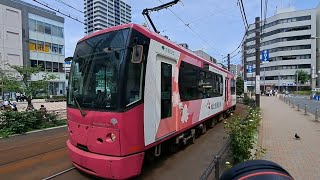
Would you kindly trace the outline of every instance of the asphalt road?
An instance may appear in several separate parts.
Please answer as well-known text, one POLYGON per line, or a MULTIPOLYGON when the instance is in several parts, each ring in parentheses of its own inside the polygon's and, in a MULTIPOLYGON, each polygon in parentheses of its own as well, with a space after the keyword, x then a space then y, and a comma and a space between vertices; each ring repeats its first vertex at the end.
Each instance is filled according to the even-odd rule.
MULTIPOLYGON (((24 136, 19 136, 6 139, 0 139, 0 179, 42 179, 63 171, 72 167, 68 155, 65 145, 68 136, 65 128, 49 132, 43 132, 35 134, 31 134, 24 136)), ((215 156, 227 141, 222 122, 213 128, 208 130, 207 133, 199 137, 194 144, 187 146, 175 154, 163 156, 150 164, 144 165, 142 175, 133 179, 143 179, 151 180, 164 179, 178 179, 189 180, 198 179, 206 169, 215 156)), ((98 179, 82 173, 75 169, 73 169, 65 173, 54 178, 58 180, 63 179, 76 180, 98 179)), ((243 106, 237 108, 235 115, 242 115, 246 114, 246 108, 243 106)))

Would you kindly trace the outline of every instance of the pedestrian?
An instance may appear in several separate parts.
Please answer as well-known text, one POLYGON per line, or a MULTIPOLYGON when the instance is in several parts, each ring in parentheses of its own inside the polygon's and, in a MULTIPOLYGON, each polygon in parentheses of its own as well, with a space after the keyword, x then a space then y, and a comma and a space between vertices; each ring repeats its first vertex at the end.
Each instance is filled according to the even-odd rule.
POLYGON ((18 103, 21 97, 21 94, 18 92, 16 92, 16 100, 18 103))
POLYGON ((6 98, 3 102, 4 109, 5 107, 6 109, 9 105, 9 102, 6 98))
POLYGON ((17 107, 15 103, 13 103, 11 107, 12 111, 18 111, 17 107))
POLYGON ((48 110, 43 106, 45 105, 41 105, 41 106, 39 110, 43 112, 46 112, 48 110))

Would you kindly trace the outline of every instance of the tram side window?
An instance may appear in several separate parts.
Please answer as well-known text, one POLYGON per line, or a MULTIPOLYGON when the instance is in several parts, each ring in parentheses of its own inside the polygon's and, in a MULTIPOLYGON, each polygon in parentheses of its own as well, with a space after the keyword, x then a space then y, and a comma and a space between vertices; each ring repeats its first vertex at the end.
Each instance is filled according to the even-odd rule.
POLYGON ((233 78, 231 81, 231 94, 234 95, 236 94, 236 82, 233 78))
POLYGON ((179 85, 180 97, 182 101, 185 101, 197 99, 201 99, 200 94, 200 92, 198 88, 199 77, 197 67, 190 64, 182 62, 180 67, 179 76, 179 85))
POLYGON ((210 71, 205 70, 198 67, 190 64, 188 63, 182 62, 180 67, 179 76, 179 85, 180 97, 182 101, 186 101, 200 99, 216 97, 222 96, 223 94, 223 86, 222 75, 217 74, 210 71))

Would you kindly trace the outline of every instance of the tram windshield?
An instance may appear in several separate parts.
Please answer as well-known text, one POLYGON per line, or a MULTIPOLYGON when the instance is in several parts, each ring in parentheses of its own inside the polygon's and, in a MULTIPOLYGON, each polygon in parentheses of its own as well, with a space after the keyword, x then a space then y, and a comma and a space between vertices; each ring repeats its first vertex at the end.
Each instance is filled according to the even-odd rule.
POLYGON ((114 31, 93 37, 78 43, 72 60, 72 67, 69 81, 68 100, 68 105, 76 107, 95 109, 116 109, 119 95, 120 93, 119 89, 121 68, 126 58, 129 35, 129 29, 121 29, 123 30, 114 31))

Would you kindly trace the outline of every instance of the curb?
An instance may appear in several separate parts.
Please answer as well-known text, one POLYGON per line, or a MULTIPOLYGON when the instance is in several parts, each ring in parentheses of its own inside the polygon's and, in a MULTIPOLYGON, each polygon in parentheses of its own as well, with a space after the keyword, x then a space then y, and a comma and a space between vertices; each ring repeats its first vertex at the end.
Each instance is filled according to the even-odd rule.
POLYGON ((63 125, 61 126, 54 127, 43 129, 35 130, 31 131, 21 134, 17 134, 9 135, 8 137, 4 138, 5 137, 0 137, 0 141, 2 139, 8 139, 14 137, 22 136, 31 134, 36 133, 47 131, 53 130, 61 128, 63 128, 67 127, 67 125, 63 125))

